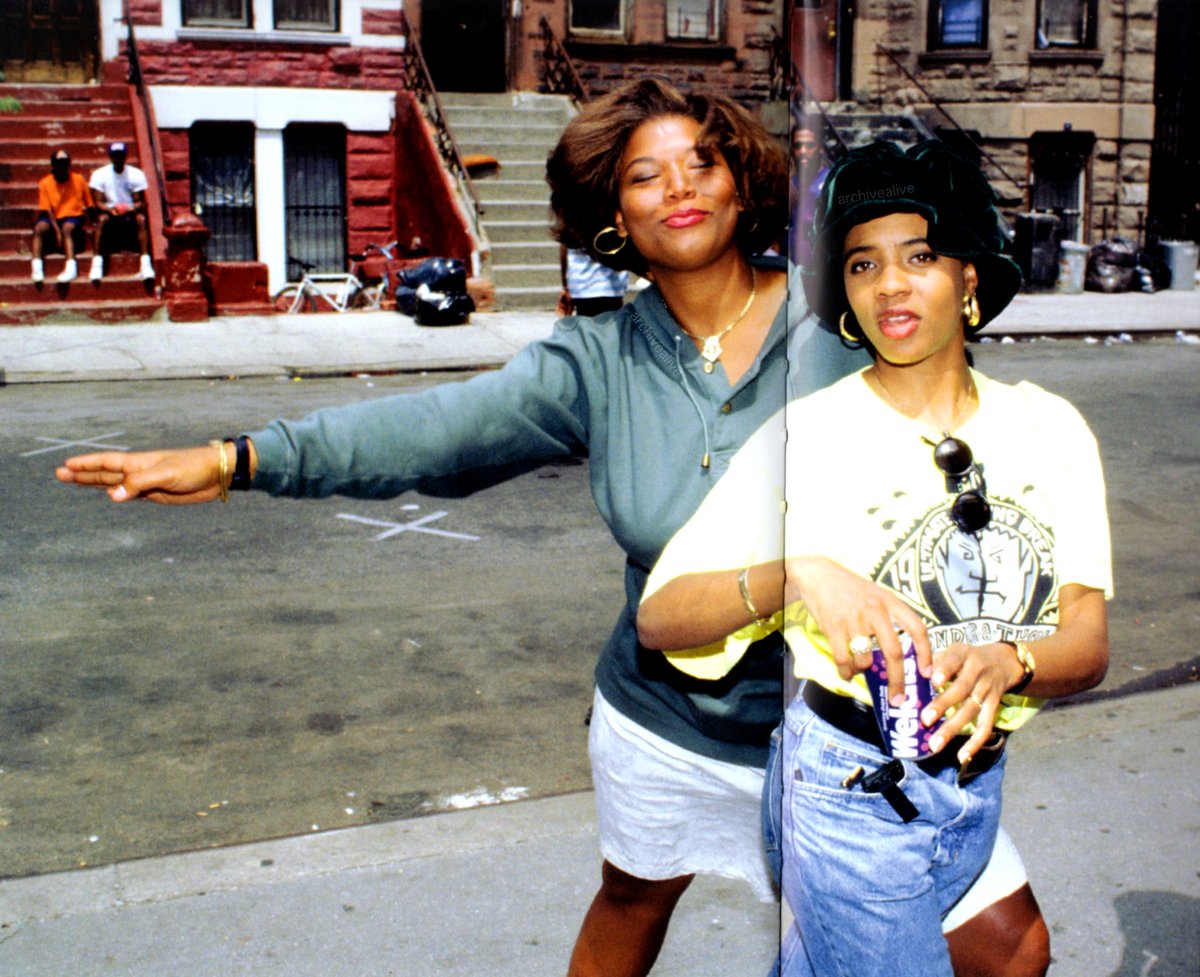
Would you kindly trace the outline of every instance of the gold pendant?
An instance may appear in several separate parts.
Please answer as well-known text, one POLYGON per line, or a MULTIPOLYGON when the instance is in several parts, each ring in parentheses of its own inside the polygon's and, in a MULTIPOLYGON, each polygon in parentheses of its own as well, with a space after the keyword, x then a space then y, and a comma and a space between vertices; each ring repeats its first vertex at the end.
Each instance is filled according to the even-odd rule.
POLYGON ((721 357, 722 349, 719 336, 709 336, 704 339, 703 348, 701 351, 701 356, 711 364, 721 357))

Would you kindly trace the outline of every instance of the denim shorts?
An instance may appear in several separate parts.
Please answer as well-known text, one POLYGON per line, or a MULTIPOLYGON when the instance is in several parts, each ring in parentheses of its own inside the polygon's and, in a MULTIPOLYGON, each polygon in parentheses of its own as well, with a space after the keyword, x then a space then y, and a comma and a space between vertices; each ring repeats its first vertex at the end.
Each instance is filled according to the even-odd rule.
POLYGON ((841 783, 859 765, 869 773, 890 761, 872 746, 827 724, 798 697, 787 706, 781 757, 784 789, 782 812, 783 890, 796 920, 783 940, 782 973, 789 977, 953 977, 941 919, 984 870, 997 834, 1005 757, 962 788, 953 766, 933 777, 908 760, 899 787, 920 812, 917 818, 906 824, 882 794, 864 792, 860 783, 848 789, 841 783))

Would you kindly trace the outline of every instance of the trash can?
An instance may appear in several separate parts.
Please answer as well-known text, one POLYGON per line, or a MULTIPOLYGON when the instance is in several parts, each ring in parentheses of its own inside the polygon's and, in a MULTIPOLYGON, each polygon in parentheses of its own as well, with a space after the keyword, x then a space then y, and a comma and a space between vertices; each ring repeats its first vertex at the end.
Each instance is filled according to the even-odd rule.
POLYGON ((1165 262, 1170 272, 1170 290, 1192 290, 1195 286, 1195 276, 1197 268, 1198 248, 1196 243, 1189 241, 1180 241, 1164 240, 1160 242, 1165 262))
POLYGON ((1072 240, 1066 240, 1060 244, 1059 272, 1056 287, 1057 292, 1068 294, 1081 294, 1084 289, 1087 260, 1089 250, 1088 246, 1072 240))

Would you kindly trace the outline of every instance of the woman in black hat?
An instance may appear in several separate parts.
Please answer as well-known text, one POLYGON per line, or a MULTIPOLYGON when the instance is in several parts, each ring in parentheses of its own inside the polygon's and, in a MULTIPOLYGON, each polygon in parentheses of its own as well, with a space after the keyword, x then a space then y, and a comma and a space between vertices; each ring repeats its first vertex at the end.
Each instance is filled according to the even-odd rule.
POLYGON ((796 918, 783 943, 783 973, 827 977, 949 977, 958 962, 942 937, 943 920, 986 868, 997 834, 1006 740, 1046 699, 1097 685, 1108 663, 1105 597, 1112 592, 1103 482, 1095 440, 1074 407, 1033 385, 995 383, 970 367, 964 339, 1002 311, 1020 285, 1019 271, 1005 255, 992 193, 979 169, 933 141, 903 151, 885 142, 849 154, 835 165, 824 187, 814 229, 814 258, 805 284, 811 305, 851 343, 870 347, 874 362, 863 370, 786 408, 786 452, 771 431, 748 442, 691 522, 672 540, 649 581, 639 615, 639 635, 647 647, 686 649, 667 656, 684 671, 714 675, 727 669, 750 639, 782 625, 800 690, 787 707, 783 737, 783 889, 796 918), (885 666, 888 680, 874 701, 863 673, 885 666), (931 703, 917 702, 919 677, 940 691, 931 703), (890 709, 891 729, 876 720, 890 709))

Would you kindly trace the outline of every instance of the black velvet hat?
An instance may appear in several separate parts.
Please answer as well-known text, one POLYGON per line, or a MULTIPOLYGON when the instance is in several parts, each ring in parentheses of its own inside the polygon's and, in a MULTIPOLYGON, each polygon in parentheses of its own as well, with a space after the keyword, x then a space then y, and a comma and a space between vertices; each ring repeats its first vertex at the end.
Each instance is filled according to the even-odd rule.
POLYGON ((923 141, 905 149, 884 140, 847 153, 833 165, 821 191, 812 228, 813 257, 802 278, 812 310, 834 327, 849 307, 843 280, 843 244, 848 231, 858 224, 893 213, 918 213, 928 221, 928 242, 936 253, 974 263, 979 277, 976 295, 980 308, 980 329, 1007 306, 1021 285, 1021 273, 1015 261, 1003 252, 1007 243, 996 207, 996 195, 978 167, 935 139, 923 141))

